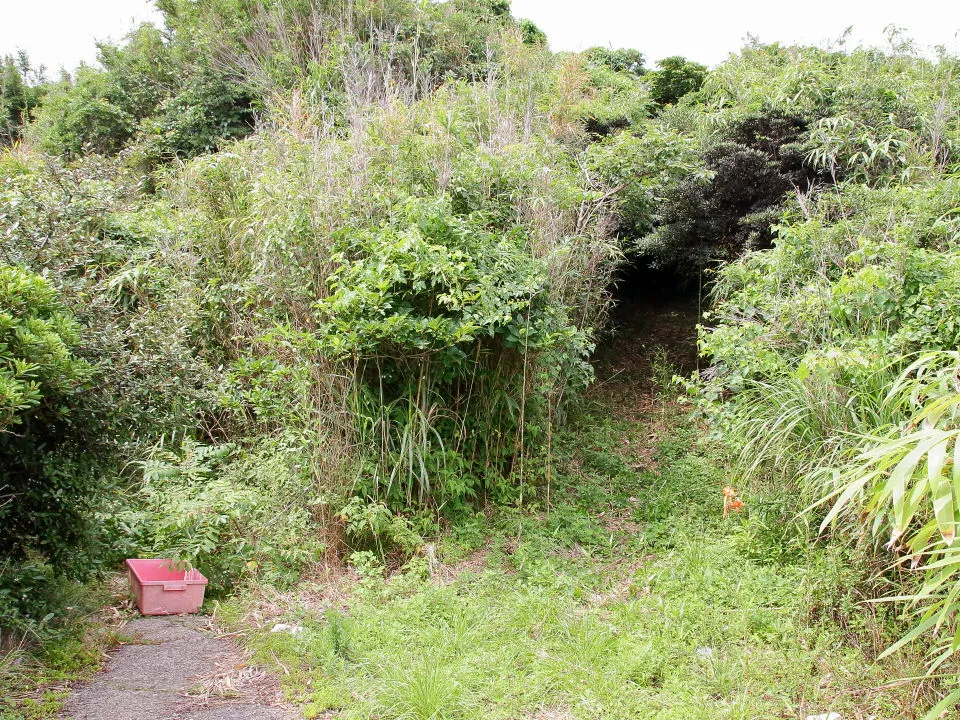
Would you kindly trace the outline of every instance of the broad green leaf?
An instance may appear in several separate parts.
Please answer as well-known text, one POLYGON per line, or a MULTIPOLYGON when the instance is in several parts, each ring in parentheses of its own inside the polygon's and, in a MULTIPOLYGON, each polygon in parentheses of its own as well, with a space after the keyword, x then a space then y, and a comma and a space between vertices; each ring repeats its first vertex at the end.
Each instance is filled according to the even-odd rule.
POLYGON ((946 461, 946 456, 949 439, 945 437, 942 442, 935 445, 929 451, 927 460, 929 488, 932 497, 934 513, 939 530, 945 542, 950 543, 955 539, 955 528, 954 524, 956 511, 954 506, 952 486, 943 475, 943 471, 946 461))

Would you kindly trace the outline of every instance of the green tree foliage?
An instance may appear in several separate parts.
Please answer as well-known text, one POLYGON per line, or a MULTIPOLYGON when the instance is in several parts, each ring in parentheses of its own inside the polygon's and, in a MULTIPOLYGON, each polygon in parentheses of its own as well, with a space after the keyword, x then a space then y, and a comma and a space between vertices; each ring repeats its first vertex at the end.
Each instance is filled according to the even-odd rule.
POLYGON ((521 19, 519 23, 522 39, 525 44, 538 45, 547 45, 548 40, 544 31, 531 21, 527 19, 521 19))
POLYGON ((85 151, 113 154, 132 143, 148 165, 175 157, 191 157, 217 149, 223 142, 247 135, 252 130, 254 107, 265 108, 279 95, 308 96, 329 122, 341 125, 349 121, 351 89, 362 88, 378 97, 399 81, 418 97, 450 79, 483 77, 497 44, 487 40, 503 33, 519 33, 527 44, 545 45, 545 35, 531 23, 521 24, 510 15, 509 3, 498 0, 459 0, 448 2, 339 3, 335 2, 204 0, 200 2, 165 0, 157 5, 164 14, 166 32, 146 24, 133 32, 119 45, 101 44, 98 60, 103 69, 84 67, 52 88, 49 108, 40 114, 35 132, 48 152, 77 155, 85 151))
POLYGON ((79 155, 87 150, 100 153, 116 153, 131 139, 136 129, 136 119, 123 106, 122 98, 119 105, 110 100, 109 78, 103 72, 87 67, 80 67, 75 74, 75 80, 65 79, 52 87, 46 104, 40 116, 36 127, 44 147, 53 153, 79 155))
POLYGON ((932 131, 928 117, 953 89, 942 81, 951 75, 954 62, 949 57, 934 65, 926 59, 861 50, 846 55, 813 49, 752 46, 711 75, 704 90, 709 103, 758 105, 790 103, 824 118, 812 123, 806 137, 806 160, 831 173, 844 169, 846 180, 837 190, 803 195, 778 225, 775 248, 747 256, 723 269, 717 285, 716 324, 703 338, 704 348, 716 359, 716 380, 729 391, 752 377, 787 377, 798 371, 804 381, 836 363, 855 375, 840 375, 837 384, 855 386, 864 379, 856 369, 862 363, 878 374, 890 358, 906 357, 912 351, 950 348, 955 339, 949 319, 955 240, 956 183, 950 171, 958 160, 952 153, 955 130, 932 131), (863 136, 842 141, 823 136, 823 128, 841 116, 861 125, 863 136), (909 159, 884 141, 892 123, 911 136, 915 152, 909 159), (854 149, 861 146, 873 147, 873 158, 854 149), (870 97, 883 100, 880 113, 870 97))
POLYGON ((98 58, 103 70, 81 65, 73 78, 66 76, 51 87, 48 103, 39 116, 37 130, 45 148, 54 153, 80 154, 85 151, 108 154, 118 152, 134 136, 139 122, 154 112, 174 78, 174 70, 169 61, 169 54, 158 29, 145 24, 130 34, 123 46, 100 44, 98 58))
POLYGON ((730 261, 749 251, 767 247, 772 238, 771 230, 787 197, 821 183, 854 180, 876 185, 935 177, 957 164, 956 135, 951 107, 955 106, 953 75, 955 60, 947 57, 936 63, 921 58, 886 55, 879 51, 858 49, 848 54, 809 48, 751 45, 709 74, 698 94, 704 105, 689 102, 664 112, 660 122, 695 137, 701 144, 701 160, 707 173, 666 188, 654 210, 654 229, 638 245, 656 266, 676 268, 688 276, 721 261, 730 261))
POLYGON ((604 138, 590 146, 585 153, 588 167, 616 190, 618 222, 618 232, 625 238, 640 238, 653 231, 656 209, 662 204, 664 195, 691 177, 704 179, 705 170, 701 162, 698 143, 690 136, 657 123, 652 123, 635 128, 635 132, 620 132, 604 138))
POLYGON ((95 372, 90 388, 83 397, 94 407, 102 437, 92 450, 122 457, 139 446, 152 444, 154 436, 196 424, 195 413, 210 405, 210 395, 203 387, 210 379, 209 371, 191 358, 187 323, 193 312, 178 296, 177 279, 154 258, 159 251, 151 211, 135 212, 144 206, 138 190, 140 178, 119 161, 95 156, 70 164, 26 150, 14 151, 0 157, 0 224, 5 234, 3 260, 38 273, 43 272, 57 290, 59 300, 81 324, 81 337, 76 351, 90 362, 95 372))
POLYGON ((488 40, 503 32, 520 32, 528 43, 540 44, 542 33, 532 23, 522 27, 511 15, 509 3, 501 0, 455 0, 451 2, 396 0, 384 3, 283 0, 260 2, 229 0, 162 0, 159 4, 177 44, 194 57, 214 58, 216 67, 227 67, 255 93, 260 105, 265 105, 277 93, 286 94, 296 90, 323 107, 328 121, 345 123, 350 90, 366 85, 365 93, 383 93, 383 83, 403 83, 417 97, 454 78, 482 78, 489 64, 488 54, 497 50, 488 40))
POLYGON ((0 372, 0 432, 11 433, 29 417, 50 414, 57 402, 71 393, 85 375, 84 363, 70 355, 78 339, 78 328, 75 322, 63 313, 56 299, 56 292, 52 285, 40 277, 19 268, 4 265, 0 269, 0 346, 2 368, 0 372))
POLYGON ((230 79, 208 67, 199 67, 190 74, 177 93, 164 99, 155 113, 140 124, 139 151, 150 161, 192 157, 205 153, 213 152, 228 141, 246 136, 253 127, 253 114, 250 94, 230 79))
POLYGON ((641 52, 635 49, 624 48, 616 49, 600 47, 594 47, 585 51, 586 58, 591 65, 604 66, 616 72, 625 72, 639 77, 645 74, 645 58, 641 52))
POLYGON ((701 158, 705 171, 699 176, 684 179, 666 188, 656 211, 656 229, 641 241, 639 250, 656 266, 676 269, 683 276, 694 276, 720 262, 734 260, 747 251, 768 248, 773 236, 770 228, 778 219, 784 198, 791 190, 808 191, 817 178, 817 174, 805 161, 801 140, 807 124, 801 117, 771 113, 750 115, 736 121, 724 131, 722 140, 703 152, 701 158))
MULTIPOLYGON (((570 107, 571 121, 584 125, 592 139, 598 139, 630 127, 639 127, 650 114, 652 106, 647 86, 638 78, 643 72, 643 57, 638 51, 626 49, 616 50, 594 48, 576 56, 568 56, 558 77, 556 91, 561 97, 581 95, 581 101, 570 107)), ((571 139, 579 134, 579 126, 571 139)))
POLYGON ((776 45, 752 45, 710 74, 703 87, 703 97, 708 106, 724 110, 743 108, 753 111, 769 108, 802 115, 811 122, 811 161, 837 176, 873 183, 919 179, 948 169, 957 162, 955 111, 959 99, 956 81, 957 59, 947 55, 935 61, 913 56, 900 49, 890 55, 879 50, 858 48, 848 53, 805 47, 784 47, 776 45))
POLYGON ((152 161, 213 151, 221 141, 249 133, 252 122, 250 99, 240 87, 206 62, 192 62, 175 41, 170 41, 154 26, 146 24, 131 32, 121 45, 100 44, 98 58, 102 69, 84 66, 51 87, 48 104, 38 115, 35 132, 43 147, 51 153, 78 156, 86 152, 115 154, 136 139, 143 147, 142 152, 152 161))
POLYGON ((672 56, 660 60, 657 64, 659 69, 648 74, 647 78, 651 85, 651 96, 660 106, 673 105, 689 94, 697 92, 702 86, 707 76, 707 67, 679 56, 672 56))
POLYGON ((0 67, 0 146, 9 145, 20 139, 24 127, 30 120, 42 101, 45 90, 43 86, 43 68, 33 68, 25 52, 21 52, 15 57, 8 55, 3 57, 0 67))

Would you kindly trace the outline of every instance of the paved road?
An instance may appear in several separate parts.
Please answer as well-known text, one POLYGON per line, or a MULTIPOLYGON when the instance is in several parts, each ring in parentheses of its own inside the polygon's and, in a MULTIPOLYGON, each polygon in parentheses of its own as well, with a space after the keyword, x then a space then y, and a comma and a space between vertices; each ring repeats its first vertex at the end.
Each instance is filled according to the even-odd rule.
POLYGON ((277 705, 278 691, 275 681, 263 671, 247 664, 237 647, 227 639, 215 635, 206 625, 204 619, 194 616, 141 618, 131 622, 124 631, 139 638, 139 642, 121 646, 111 657, 104 670, 73 692, 60 718, 75 720, 296 720, 300 714, 277 705))

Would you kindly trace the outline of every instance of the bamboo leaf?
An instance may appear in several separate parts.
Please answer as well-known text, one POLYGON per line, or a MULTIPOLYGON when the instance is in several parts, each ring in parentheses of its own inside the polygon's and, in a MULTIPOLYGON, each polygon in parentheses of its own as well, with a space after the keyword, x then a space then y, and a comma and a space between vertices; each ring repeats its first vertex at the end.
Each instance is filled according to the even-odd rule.
POLYGON ((942 442, 935 445, 929 450, 927 462, 929 486, 937 525, 945 542, 950 543, 955 539, 955 517, 956 511, 953 500, 953 488, 943 475, 949 439, 945 438, 942 442))
POLYGON ((960 688, 954 690, 929 710, 922 720, 937 720, 944 711, 957 705, 960 701, 960 688))
MULTIPOLYGON (((924 437, 897 465, 892 472, 887 484, 892 497, 892 506, 894 523, 892 543, 904 533, 911 517, 910 505, 907 501, 907 489, 909 481, 916 475, 918 466, 923 458, 937 441, 939 437, 924 437)), ((928 433, 920 433, 924 435, 928 433)))

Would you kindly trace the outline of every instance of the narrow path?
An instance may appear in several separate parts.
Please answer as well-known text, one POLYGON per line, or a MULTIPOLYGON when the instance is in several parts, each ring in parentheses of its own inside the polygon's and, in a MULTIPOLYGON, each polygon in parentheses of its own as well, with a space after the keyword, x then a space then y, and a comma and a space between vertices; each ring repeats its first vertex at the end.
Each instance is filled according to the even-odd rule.
POLYGON ((125 631, 138 639, 135 643, 122 645, 111 657, 105 668, 89 682, 74 690, 60 718, 76 720, 293 720, 300 715, 279 705, 279 689, 275 680, 261 668, 247 663, 244 655, 230 640, 217 636, 205 618, 194 616, 138 618, 126 626, 125 631))
POLYGON ((616 409, 618 418, 637 418, 659 406, 653 377, 659 371, 676 372, 686 376, 698 367, 696 326, 700 318, 701 304, 695 295, 660 295, 650 292, 620 298, 611 315, 611 330, 598 346, 593 361, 597 382, 589 391, 593 397, 603 398, 606 404, 616 409))

